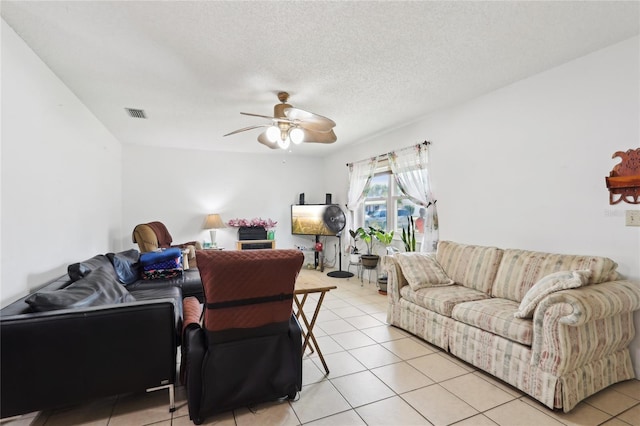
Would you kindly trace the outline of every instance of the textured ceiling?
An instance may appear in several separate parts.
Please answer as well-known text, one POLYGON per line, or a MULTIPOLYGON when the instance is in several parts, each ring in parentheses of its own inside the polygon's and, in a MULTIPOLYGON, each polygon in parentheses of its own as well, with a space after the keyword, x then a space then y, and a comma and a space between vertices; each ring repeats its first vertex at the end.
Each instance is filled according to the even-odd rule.
POLYGON ((1 16, 122 143, 246 152, 271 152, 257 141, 258 129, 223 138, 223 134, 239 128, 265 123, 263 119, 239 115, 239 111, 271 115, 277 91, 289 91, 291 105, 326 116, 336 121, 337 142, 331 145, 305 144, 292 148, 298 154, 321 155, 417 119, 431 111, 466 100, 639 34, 640 2, 628 2, 384 2, 340 1, 336 2, 142 1, 1 1, 1 16), (148 120, 132 119, 124 112, 126 107, 145 109, 148 120))

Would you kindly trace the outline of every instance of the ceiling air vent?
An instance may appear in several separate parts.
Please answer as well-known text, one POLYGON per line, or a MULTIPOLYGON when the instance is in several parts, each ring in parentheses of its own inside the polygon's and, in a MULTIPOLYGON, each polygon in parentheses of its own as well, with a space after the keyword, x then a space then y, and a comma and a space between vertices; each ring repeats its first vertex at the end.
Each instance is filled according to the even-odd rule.
POLYGON ((147 119, 145 112, 141 109, 125 108, 130 117, 135 118, 147 119))

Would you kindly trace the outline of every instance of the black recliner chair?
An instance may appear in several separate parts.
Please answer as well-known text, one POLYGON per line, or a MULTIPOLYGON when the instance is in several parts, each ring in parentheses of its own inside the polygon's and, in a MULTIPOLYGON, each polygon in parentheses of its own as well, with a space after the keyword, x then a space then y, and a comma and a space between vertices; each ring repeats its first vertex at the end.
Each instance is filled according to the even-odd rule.
POLYGON ((300 326, 292 312, 295 282, 304 260, 303 254, 296 250, 244 250, 240 251, 197 251, 197 258, 203 285, 205 299, 203 320, 200 326, 202 307, 196 298, 186 298, 183 303, 184 313, 181 377, 187 391, 189 415, 195 424, 201 424, 208 415, 286 397, 293 399, 302 386, 302 355, 300 326))

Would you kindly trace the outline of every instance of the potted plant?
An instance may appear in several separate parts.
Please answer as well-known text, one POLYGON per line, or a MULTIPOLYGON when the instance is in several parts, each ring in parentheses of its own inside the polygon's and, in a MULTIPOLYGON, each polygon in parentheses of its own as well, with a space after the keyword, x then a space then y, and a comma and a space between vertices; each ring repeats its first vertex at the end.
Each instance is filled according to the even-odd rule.
POLYGON ((360 259, 360 257, 359 252, 357 247, 358 235, 358 230, 351 230, 350 228, 349 233, 352 239, 352 242, 348 249, 350 256, 350 262, 351 264, 355 264, 359 263, 360 259))
MULTIPOLYGON (((238 240, 266 240, 269 235, 268 230, 270 230, 276 226, 277 222, 270 219, 255 218, 250 220, 242 218, 228 220, 227 225, 231 227, 238 227, 238 240)), ((275 239, 274 231, 271 231, 271 239, 275 239)))
POLYGON ((394 233, 394 231, 386 232, 380 229, 377 229, 375 235, 376 239, 382 243, 385 247, 385 248, 389 246, 391 243, 393 239, 394 233))
POLYGON ((412 216, 410 215, 408 225, 406 229, 403 226, 402 233, 402 240, 404 244, 406 252, 416 252, 416 245, 415 232, 414 221, 412 216))
POLYGON ((363 254, 360 256, 362 263, 363 268, 368 269, 376 269, 380 256, 372 253, 374 241, 374 239, 378 239, 378 232, 384 234, 383 231, 370 226, 371 227, 366 228, 360 227, 357 232, 361 239, 365 242, 367 249, 367 254, 363 254))

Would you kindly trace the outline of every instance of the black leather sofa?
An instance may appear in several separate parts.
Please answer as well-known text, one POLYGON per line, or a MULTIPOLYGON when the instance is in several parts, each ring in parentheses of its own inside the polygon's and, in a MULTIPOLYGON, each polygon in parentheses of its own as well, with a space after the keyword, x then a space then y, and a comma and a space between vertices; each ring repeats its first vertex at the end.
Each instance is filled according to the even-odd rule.
MULTIPOLYGON (((165 388, 169 390, 170 410, 174 409, 173 388, 176 378, 176 356, 182 325, 182 295, 192 295, 202 300, 202 286, 198 269, 188 270, 177 278, 155 280, 136 280, 125 286, 119 280, 120 274, 106 255, 98 255, 90 259, 69 266, 69 273, 44 285, 36 291, 0 309, 0 418, 7 417, 79 403, 93 399, 118 394, 165 388), (80 299, 61 309, 40 311, 43 303, 46 310, 53 304, 67 303, 70 296, 77 297, 79 293, 80 299)), ((133 251, 123 252, 130 257, 133 251)))

